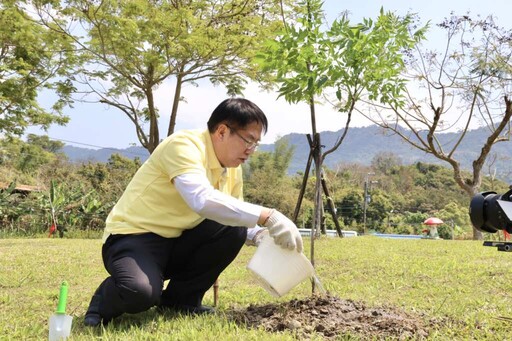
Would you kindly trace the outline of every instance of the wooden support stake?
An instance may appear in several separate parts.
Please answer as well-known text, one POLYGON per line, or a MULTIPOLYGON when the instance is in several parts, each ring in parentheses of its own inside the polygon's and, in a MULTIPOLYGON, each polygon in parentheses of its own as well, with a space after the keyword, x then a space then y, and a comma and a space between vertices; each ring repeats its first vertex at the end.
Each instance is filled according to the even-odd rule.
POLYGON ((217 307, 218 301, 218 293, 219 287, 218 278, 217 278, 214 283, 213 286, 214 304, 213 303, 214 307, 217 307))

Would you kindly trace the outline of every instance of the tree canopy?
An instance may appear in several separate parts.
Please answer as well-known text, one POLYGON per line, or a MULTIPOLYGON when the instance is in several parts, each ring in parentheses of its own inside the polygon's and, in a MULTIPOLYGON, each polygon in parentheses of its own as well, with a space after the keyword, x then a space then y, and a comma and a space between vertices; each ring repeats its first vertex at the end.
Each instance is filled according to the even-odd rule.
POLYGON ((40 126, 47 129, 52 123, 64 124, 69 120, 62 111, 65 106, 71 103, 70 95, 74 89, 72 84, 67 77, 76 59, 74 55, 70 40, 48 27, 43 27, 31 15, 29 3, 23 1, 5 1, 0 4, 0 132, 5 136, 14 135, 21 136, 29 126, 40 126), (52 105, 45 107, 40 104, 38 96, 43 96, 48 99, 55 98, 52 105))
MULTIPOLYGON (((182 89, 184 84, 193 84, 202 79, 226 86, 229 95, 240 94, 247 79, 258 77, 251 60, 264 38, 272 35, 281 24, 277 0, 205 0, 191 1, 187 0, 165 1, 133 0, 126 1, 114 0, 99 1, 85 0, 71 0, 50 5, 45 1, 39 8, 40 16, 47 25, 57 25, 59 31, 74 40, 86 62, 77 74, 77 80, 85 94, 85 100, 101 102, 117 108, 132 122, 141 145, 151 152, 156 148, 161 138, 174 132, 179 103, 187 99, 182 89), (158 124, 161 113, 155 101, 155 91, 165 82, 172 82, 175 92, 168 95, 172 107, 166 133, 161 135, 158 124)), ((202 100, 191 98, 187 100, 202 100)))
MULTIPOLYGON (((382 9, 376 21, 365 19, 360 24, 352 25, 346 16, 337 19, 330 25, 325 25, 321 0, 304 0, 299 2, 299 11, 297 20, 290 24, 274 39, 267 39, 264 49, 258 54, 257 59, 263 71, 273 75, 272 82, 281 96, 291 103, 306 103, 310 109, 312 135, 308 138, 311 150, 304 176, 304 187, 311 162, 314 159, 316 184, 314 225, 318 232, 322 220, 322 167, 325 157, 336 150, 341 144, 347 133, 354 108, 363 93, 382 102, 400 105, 405 81, 401 75, 404 65, 405 51, 414 47, 423 37, 425 27, 411 32, 410 27, 414 19, 410 16, 401 18, 390 12, 386 12, 382 9), (322 152, 322 145, 316 127, 316 104, 319 98, 329 98, 329 92, 337 94, 333 104, 341 113, 346 113, 345 129, 334 145, 322 152)), ((303 194, 299 194, 297 209, 300 205, 303 194)))

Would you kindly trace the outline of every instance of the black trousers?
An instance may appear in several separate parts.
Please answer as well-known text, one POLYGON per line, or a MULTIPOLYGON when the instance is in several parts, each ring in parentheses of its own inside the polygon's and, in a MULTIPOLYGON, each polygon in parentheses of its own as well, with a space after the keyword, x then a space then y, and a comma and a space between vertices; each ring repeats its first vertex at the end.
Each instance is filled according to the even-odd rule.
POLYGON ((211 220, 205 220, 193 229, 187 230, 178 238, 165 238, 152 233, 133 235, 111 235, 104 244, 102 250, 103 262, 110 276, 103 281, 94 294, 89 310, 96 310, 104 320, 109 320, 125 313, 138 313, 157 305, 169 306, 178 305, 200 306, 205 293, 213 284, 223 270, 235 259, 246 239, 247 228, 226 226, 211 220), (166 279, 170 280, 164 291, 163 284, 166 279))

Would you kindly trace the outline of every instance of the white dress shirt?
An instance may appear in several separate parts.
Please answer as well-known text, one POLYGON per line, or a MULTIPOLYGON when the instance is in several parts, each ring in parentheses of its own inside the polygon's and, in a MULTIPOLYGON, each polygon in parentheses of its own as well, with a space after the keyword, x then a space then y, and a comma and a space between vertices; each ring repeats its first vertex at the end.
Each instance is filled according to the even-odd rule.
POLYGON ((186 173, 175 177, 173 180, 175 187, 189 207, 195 212, 201 216, 208 219, 213 220, 222 224, 232 226, 243 226, 248 227, 247 240, 252 240, 254 237, 262 228, 256 225, 261 213, 262 206, 244 202, 214 189, 205 176, 200 174, 192 173, 186 173))

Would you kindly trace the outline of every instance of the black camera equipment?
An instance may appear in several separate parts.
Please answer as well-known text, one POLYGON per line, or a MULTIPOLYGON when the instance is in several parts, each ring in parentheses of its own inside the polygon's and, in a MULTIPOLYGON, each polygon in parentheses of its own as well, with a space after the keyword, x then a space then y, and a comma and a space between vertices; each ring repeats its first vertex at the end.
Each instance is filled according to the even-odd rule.
MULTIPOLYGON (((496 233, 497 231, 504 230, 509 233, 512 233, 512 187, 511 185, 509 191, 501 195, 491 191, 487 192, 482 192, 475 195, 470 202, 469 213, 472 224, 478 230, 483 232, 496 233)), ((498 248, 498 251, 512 252, 512 242, 491 242, 487 241, 482 245, 487 246, 493 246, 498 248)))

